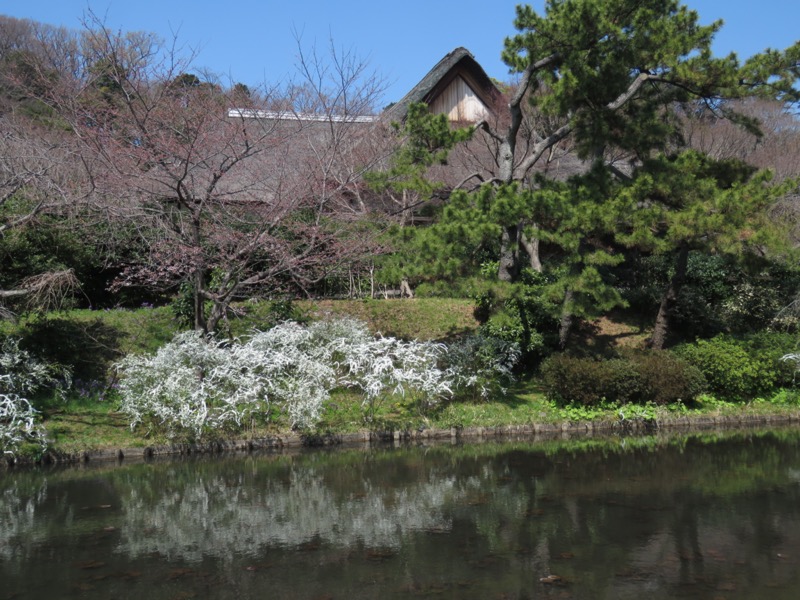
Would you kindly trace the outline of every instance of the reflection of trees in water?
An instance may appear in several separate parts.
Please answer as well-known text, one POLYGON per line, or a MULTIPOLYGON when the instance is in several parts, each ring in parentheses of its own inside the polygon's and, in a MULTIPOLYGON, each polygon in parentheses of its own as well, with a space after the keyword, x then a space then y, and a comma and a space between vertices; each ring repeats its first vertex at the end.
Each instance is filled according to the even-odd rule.
POLYGON ((532 578, 554 573, 569 579, 574 598, 584 592, 606 590, 606 597, 668 597, 699 586, 710 593, 736 584, 743 593, 769 581, 791 587, 800 577, 788 561, 800 561, 800 484, 796 475, 800 457, 797 449, 744 449, 724 445, 608 456, 594 453, 548 456, 536 451, 508 451, 410 450, 382 455, 334 453, 275 458, 144 465, 87 476, 8 478, 0 481, 0 563, 19 564, 32 573, 48 552, 34 547, 57 542, 65 555, 111 525, 107 548, 123 561, 172 564, 214 559, 229 578, 241 576, 241 561, 267 557, 282 570, 292 565, 345 564, 376 549, 370 560, 382 560, 383 552, 402 556, 403 570, 410 575, 435 565, 440 573, 455 573, 466 581, 477 567, 505 589, 527 590, 532 578), (81 510, 82 505, 113 504, 114 510, 81 510))
POLYGON ((466 491, 456 487, 454 475, 418 482, 399 488, 388 488, 366 481, 357 495, 341 498, 315 469, 292 470, 288 482, 269 480, 261 487, 231 486, 224 476, 199 476, 194 482, 184 482, 179 491, 171 491, 152 501, 144 498, 134 488, 124 500, 125 513, 121 539, 117 550, 135 556, 156 552, 166 557, 199 560, 204 556, 230 557, 234 555, 255 553, 269 546, 294 546, 313 540, 345 546, 360 544, 375 547, 399 547, 406 532, 417 530, 448 530, 451 524, 445 509, 465 496, 466 491))
POLYGON ((41 543, 46 537, 47 532, 37 525, 36 519, 37 513, 36 509, 46 492, 46 486, 45 482, 33 495, 25 497, 20 493, 19 485, 13 484, 0 491, 0 559, 7 561, 19 555, 21 543, 41 543))
POLYGON ((84 476, 74 477, 74 473, 62 472, 50 476, 33 471, 10 474, 0 479, 0 560, 24 561, 37 554, 42 547, 52 543, 54 539, 67 546, 80 546, 83 536, 94 533, 109 525, 117 518, 120 503, 115 486, 110 484, 104 477, 84 476))

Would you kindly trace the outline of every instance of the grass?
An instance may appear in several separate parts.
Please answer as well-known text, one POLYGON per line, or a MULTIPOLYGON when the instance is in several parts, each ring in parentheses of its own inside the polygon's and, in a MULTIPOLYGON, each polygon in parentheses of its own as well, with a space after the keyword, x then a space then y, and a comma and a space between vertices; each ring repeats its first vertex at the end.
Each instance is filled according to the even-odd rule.
POLYGON ((143 447, 154 443, 153 440, 131 431, 126 416, 115 411, 112 404, 97 402, 80 402, 73 401, 64 404, 62 408, 55 408, 44 411, 45 423, 49 445, 57 451, 70 454, 94 450, 143 447))
POLYGON ((428 298, 416 298, 412 299, 340 301, 336 300, 325 300, 310 302, 298 302, 299 307, 315 320, 327 317, 352 317, 366 322, 372 331, 406 340, 441 340, 455 337, 476 329, 478 324, 473 314, 474 304, 471 300, 463 299, 428 298))

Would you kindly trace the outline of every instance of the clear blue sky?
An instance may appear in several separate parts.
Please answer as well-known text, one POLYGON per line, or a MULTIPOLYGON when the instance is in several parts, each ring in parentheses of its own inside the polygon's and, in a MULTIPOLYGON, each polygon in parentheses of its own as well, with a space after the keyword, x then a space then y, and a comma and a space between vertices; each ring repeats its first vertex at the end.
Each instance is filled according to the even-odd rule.
MULTIPOLYGON (((390 3, 379 0, 301 0, 289 1, 263 0, 7 0, 0 0, 0 13, 73 28, 80 27, 83 14, 89 7, 113 29, 151 31, 169 39, 175 31, 182 43, 200 50, 196 65, 252 86, 286 80, 292 74, 298 53, 294 31, 301 36, 304 49, 315 43, 323 49, 332 38, 337 47, 352 50, 388 81, 385 103, 398 100, 444 55, 457 46, 468 47, 490 76, 503 80, 509 79, 507 69, 499 59, 504 37, 513 34, 514 0, 405 0, 390 3)), ((717 55, 735 51, 743 59, 768 47, 782 49, 800 39, 800 0, 688 0, 686 4, 698 11, 703 24, 722 18, 726 22, 713 47, 717 55)), ((530 3, 541 12, 543 0, 530 3)))

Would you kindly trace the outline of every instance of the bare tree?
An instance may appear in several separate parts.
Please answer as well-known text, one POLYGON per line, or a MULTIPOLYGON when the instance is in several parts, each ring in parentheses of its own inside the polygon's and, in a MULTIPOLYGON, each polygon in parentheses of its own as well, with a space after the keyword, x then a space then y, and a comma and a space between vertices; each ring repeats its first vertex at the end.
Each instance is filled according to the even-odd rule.
POLYGON ((735 158, 748 163, 760 169, 772 169, 779 180, 800 176, 800 118, 786 103, 760 98, 749 98, 727 102, 728 111, 753 122, 755 127, 745 128, 704 105, 695 106, 695 111, 682 113, 682 130, 685 144, 706 154, 712 158, 719 160, 735 158))
POLYGON ((225 317, 232 301, 280 284, 301 287, 323 276, 328 266, 359 250, 364 240, 345 234, 351 223, 337 210, 343 193, 369 165, 353 163, 359 144, 371 133, 359 117, 372 107, 382 89, 377 79, 365 75, 364 65, 349 54, 334 55, 328 64, 315 54, 300 57, 301 82, 245 94, 239 85, 229 89, 191 72, 191 57, 181 59, 174 43, 169 47, 147 34, 115 34, 95 20, 82 36, 83 67, 69 78, 63 77, 41 97, 69 122, 80 144, 81 157, 92 186, 93 203, 111 217, 140 225, 150 249, 146 262, 127 265, 116 285, 143 285, 167 289, 186 282, 192 290, 195 329, 212 332, 225 317))
MULTIPOLYGON (((74 149, 62 132, 50 130, 12 113, 0 115, 0 237, 8 234, 11 230, 34 226, 37 218, 45 214, 63 214, 81 193, 82 180, 75 175, 80 173, 76 165, 74 149)), ((11 289, 0 290, 0 302, 20 300, 29 308, 52 308, 60 305, 64 298, 79 285, 72 271, 55 271, 26 278, 11 289)), ((0 312, 7 317, 13 314, 6 306, 0 306, 0 312)))

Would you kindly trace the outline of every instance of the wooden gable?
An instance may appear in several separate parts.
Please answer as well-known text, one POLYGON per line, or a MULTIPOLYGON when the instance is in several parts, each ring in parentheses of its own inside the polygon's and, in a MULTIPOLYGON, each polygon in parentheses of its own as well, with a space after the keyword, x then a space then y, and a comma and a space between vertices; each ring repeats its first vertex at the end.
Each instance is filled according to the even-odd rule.
POLYGON ((431 113, 436 114, 446 114, 451 122, 477 122, 485 118, 490 111, 489 107, 482 101, 480 97, 463 77, 457 75, 447 86, 444 90, 431 100, 429 106, 431 113))
POLYGON ((447 54, 407 95, 386 111, 386 116, 394 120, 402 121, 405 117, 409 104, 423 102, 428 104, 433 114, 446 114, 452 122, 476 122, 486 117, 491 111, 491 107, 499 92, 494 84, 469 51, 464 48, 458 48, 447 54))

